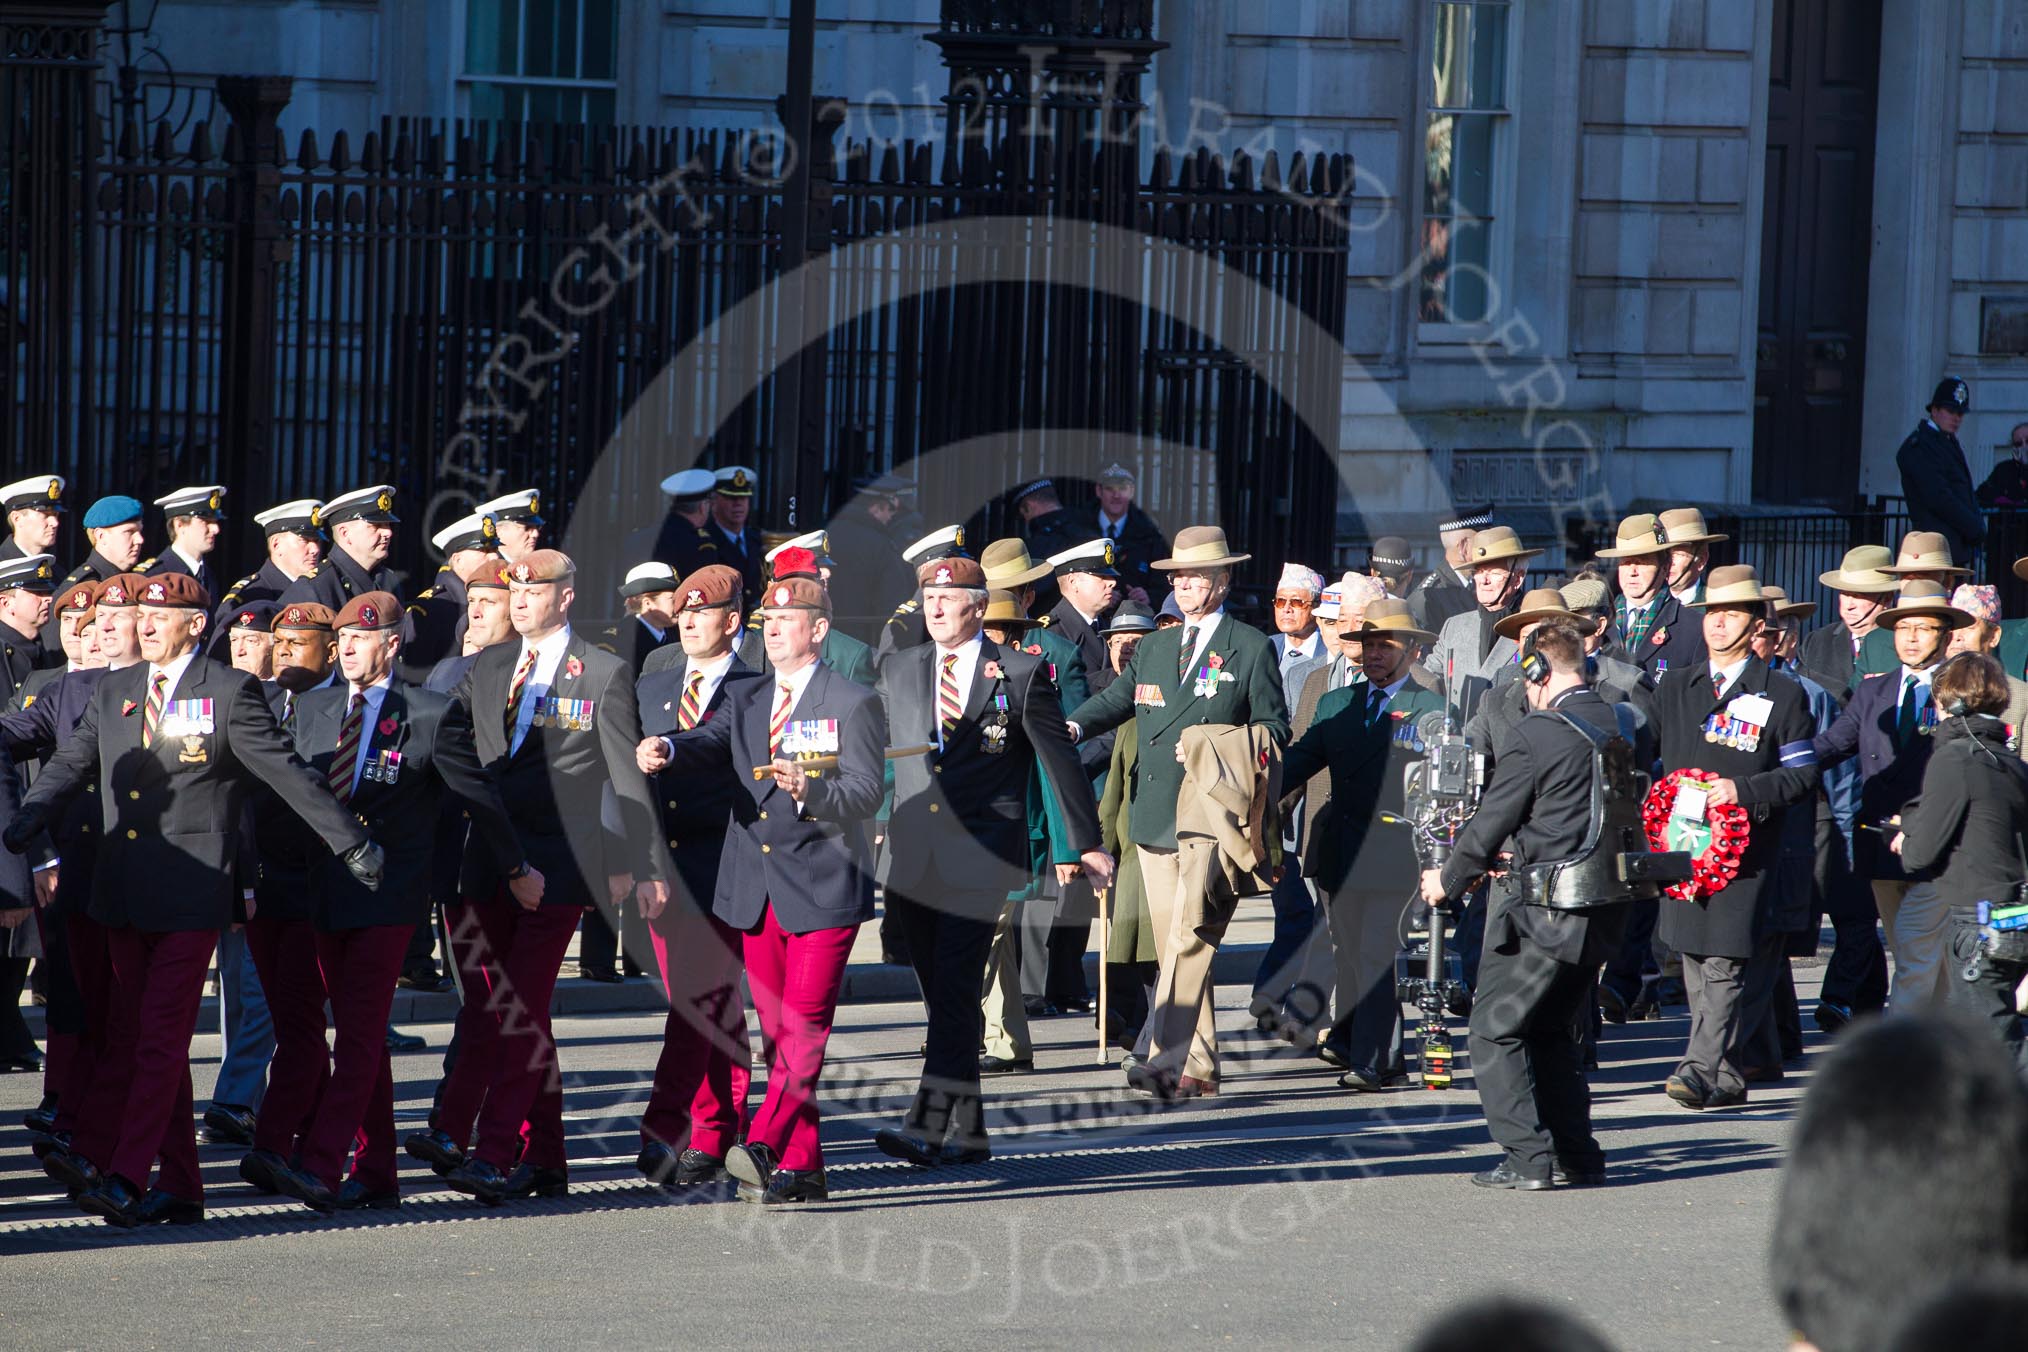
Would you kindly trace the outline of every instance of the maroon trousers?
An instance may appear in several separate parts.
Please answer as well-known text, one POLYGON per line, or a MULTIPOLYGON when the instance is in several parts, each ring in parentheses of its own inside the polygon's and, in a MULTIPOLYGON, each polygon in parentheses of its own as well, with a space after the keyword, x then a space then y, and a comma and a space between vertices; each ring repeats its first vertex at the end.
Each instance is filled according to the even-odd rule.
POLYGON ((257 1119, 254 1148, 275 1152, 287 1161, 298 1157, 330 1075, 330 1058, 326 1043, 326 985, 319 967, 316 926, 307 919, 269 918, 258 913, 245 925, 245 937, 271 1014, 275 1043, 266 1092, 257 1119))
MULTIPOLYGON (((82 913, 82 907, 62 920, 67 932, 69 958, 85 1013, 84 1031, 80 1035, 61 1079, 50 1081, 59 1100, 55 1124, 59 1131, 72 1131, 75 1145, 84 1135, 82 1125, 84 1110, 93 1093, 96 1078, 108 1054, 106 1036, 113 995, 114 979, 104 926, 82 913)), ((103 1147, 109 1154, 112 1144, 109 1137, 103 1147)), ((97 1159, 79 1147, 86 1159, 97 1159)), ((124 1074, 115 1083, 124 1084, 124 1074)))
POLYGON ((642 1119, 642 1142, 692 1148, 721 1159, 738 1137, 750 1080, 749 1049, 740 988, 742 936, 718 919, 679 898, 651 924, 651 941, 670 1005, 648 1105, 642 1119))
POLYGON ((458 1023, 459 1057, 447 1081, 439 1112, 439 1127, 462 1146, 478 1131, 475 1157, 506 1171, 523 1158, 533 1167, 565 1168, 561 1083, 551 1022, 551 1002, 561 963, 582 916, 582 907, 546 905, 526 912, 503 891, 495 899, 467 900, 447 909, 453 959, 457 962, 465 996, 458 1023))
POLYGON ((104 930, 114 981, 107 1031, 108 1055, 101 1060, 85 1109, 78 1144, 85 1158, 141 1189, 147 1189, 158 1155, 162 1164, 158 1188, 185 1200, 202 1201, 203 1191, 196 1146, 189 1058, 206 978, 217 942, 216 930, 155 933, 123 927, 104 930))
POLYGON ((782 929, 770 904, 758 928, 743 935, 743 949, 752 996, 769 1050, 765 1099, 749 1127, 748 1141, 771 1146, 783 1167, 797 1171, 823 1167, 816 1093, 844 973, 857 931, 857 924, 794 935, 782 929))
POLYGON ((333 1066, 302 1149, 302 1168, 336 1192, 349 1156, 358 1151, 352 1174, 369 1193, 395 1192, 398 1180, 390 1057, 386 1045, 386 1031, 396 985, 415 925, 378 926, 316 933, 315 946, 336 1029, 333 1066))

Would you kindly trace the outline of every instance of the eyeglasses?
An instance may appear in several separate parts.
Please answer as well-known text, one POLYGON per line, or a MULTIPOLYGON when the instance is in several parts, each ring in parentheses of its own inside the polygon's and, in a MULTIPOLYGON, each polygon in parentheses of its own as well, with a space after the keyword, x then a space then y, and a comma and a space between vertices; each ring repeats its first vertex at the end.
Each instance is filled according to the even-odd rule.
POLYGON ((1895 632, 1923 636, 1935 637, 1946 633, 1945 628, 1941 624, 1919 621, 1902 621, 1894 626, 1895 632))
POLYGON ((1297 609, 1306 610, 1314 608, 1315 603, 1307 599, 1276 597, 1272 602, 1274 608, 1278 610, 1285 609, 1297 609))

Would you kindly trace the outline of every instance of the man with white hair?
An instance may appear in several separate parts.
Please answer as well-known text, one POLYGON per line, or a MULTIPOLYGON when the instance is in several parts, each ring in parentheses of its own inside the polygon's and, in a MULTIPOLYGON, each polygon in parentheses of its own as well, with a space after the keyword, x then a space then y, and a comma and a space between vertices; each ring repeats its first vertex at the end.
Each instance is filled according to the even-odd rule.
POLYGON ((1315 611, 1323 590, 1323 579, 1317 572, 1299 563, 1286 563, 1272 600, 1275 633, 1270 638, 1284 686, 1285 699, 1292 708, 1308 672, 1328 659, 1315 611))

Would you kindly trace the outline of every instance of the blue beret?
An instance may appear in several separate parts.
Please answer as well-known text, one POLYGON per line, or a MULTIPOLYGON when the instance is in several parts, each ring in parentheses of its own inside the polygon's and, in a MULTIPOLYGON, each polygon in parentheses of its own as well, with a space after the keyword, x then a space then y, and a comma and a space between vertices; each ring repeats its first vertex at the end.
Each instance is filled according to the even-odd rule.
POLYGON ((139 500, 131 496, 113 495, 98 499, 87 511, 83 524, 88 529, 104 528, 142 519, 143 507, 139 500))

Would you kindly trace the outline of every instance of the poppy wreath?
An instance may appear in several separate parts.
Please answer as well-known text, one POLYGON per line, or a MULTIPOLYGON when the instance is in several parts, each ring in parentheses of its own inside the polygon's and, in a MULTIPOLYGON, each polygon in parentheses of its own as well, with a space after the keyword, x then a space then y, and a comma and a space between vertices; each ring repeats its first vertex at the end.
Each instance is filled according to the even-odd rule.
POLYGON ((1686 783, 1706 790, 1722 776, 1703 769, 1678 769, 1654 784, 1644 802, 1642 816, 1650 847, 1657 852, 1684 851, 1693 855, 1692 878, 1665 886, 1663 895, 1680 900, 1701 901, 1722 892, 1737 878, 1750 833, 1748 812, 1737 804, 1707 805, 1704 820, 1675 817, 1674 808, 1680 787, 1686 783))

